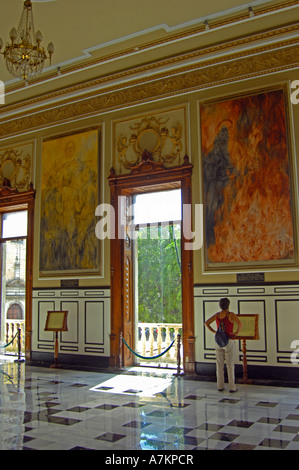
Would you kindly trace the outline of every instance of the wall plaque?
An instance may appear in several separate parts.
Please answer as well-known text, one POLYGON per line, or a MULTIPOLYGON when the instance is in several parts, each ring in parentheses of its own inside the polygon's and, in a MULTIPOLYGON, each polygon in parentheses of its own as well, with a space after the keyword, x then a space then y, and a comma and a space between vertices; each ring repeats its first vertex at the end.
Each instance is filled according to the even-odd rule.
POLYGON ((265 277, 264 273, 247 273, 243 272, 245 273, 238 273, 237 276, 237 282, 263 282, 265 281, 265 277))

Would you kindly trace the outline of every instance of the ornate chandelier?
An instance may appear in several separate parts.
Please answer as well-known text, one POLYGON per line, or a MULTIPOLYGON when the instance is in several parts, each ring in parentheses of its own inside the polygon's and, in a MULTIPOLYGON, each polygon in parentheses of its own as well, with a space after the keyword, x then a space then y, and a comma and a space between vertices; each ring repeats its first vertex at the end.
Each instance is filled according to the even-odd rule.
MULTIPOLYGON (((49 43, 47 50, 49 57, 47 55, 45 50, 41 45, 42 39, 42 35, 40 31, 35 32, 33 19, 32 4, 30 0, 25 0, 23 10, 18 29, 12 28, 10 32, 10 37, 11 43, 7 43, 3 53, 8 71, 15 77, 22 79, 26 81, 31 78, 42 72, 46 58, 49 58, 50 62, 54 49, 53 43, 49 43)), ((3 42, 0 38, 0 52, 3 46, 3 42)))

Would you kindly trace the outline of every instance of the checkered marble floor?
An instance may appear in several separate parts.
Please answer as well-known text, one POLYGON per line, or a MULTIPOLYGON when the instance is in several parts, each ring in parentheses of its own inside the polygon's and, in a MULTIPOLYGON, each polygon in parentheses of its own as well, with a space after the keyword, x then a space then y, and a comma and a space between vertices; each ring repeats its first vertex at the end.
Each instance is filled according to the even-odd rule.
POLYGON ((24 363, 20 364, 0 359, 0 450, 116 450, 187 451, 211 449, 240 450, 299 450, 299 390, 295 388, 273 387, 238 384, 238 393, 218 392, 215 383, 174 377, 171 371, 143 368, 128 370, 124 373, 92 372, 32 367, 24 363))

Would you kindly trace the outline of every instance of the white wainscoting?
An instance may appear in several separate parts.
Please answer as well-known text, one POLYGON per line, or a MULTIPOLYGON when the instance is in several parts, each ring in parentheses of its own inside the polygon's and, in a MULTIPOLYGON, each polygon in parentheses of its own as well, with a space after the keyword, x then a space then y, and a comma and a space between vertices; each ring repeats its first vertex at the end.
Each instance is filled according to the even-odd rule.
POLYGON ((80 288, 76 289, 42 289, 33 291, 32 348, 33 352, 54 352, 54 333, 50 332, 44 331, 48 310, 68 310, 68 315, 67 323, 68 325, 68 331, 59 333, 59 352, 64 354, 101 356, 110 357, 110 289, 93 288, 93 289, 80 288))
MULTIPOLYGON (((214 343, 213 334, 204 327, 204 322, 212 315, 219 310, 219 299, 226 296, 231 300, 230 310, 237 314, 259 314, 259 328, 260 340, 246 340, 247 358, 248 366, 251 364, 265 366, 293 367, 297 369, 299 365, 291 363, 291 355, 294 350, 291 346, 293 341, 298 340, 299 348, 299 285, 268 285, 240 285, 206 286, 194 288, 195 324, 195 333, 196 339, 195 346, 196 362, 206 364, 215 362, 214 343)), ((241 342, 238 341, 238 352, 236 364, 242 364, 242 356, 241 342)))

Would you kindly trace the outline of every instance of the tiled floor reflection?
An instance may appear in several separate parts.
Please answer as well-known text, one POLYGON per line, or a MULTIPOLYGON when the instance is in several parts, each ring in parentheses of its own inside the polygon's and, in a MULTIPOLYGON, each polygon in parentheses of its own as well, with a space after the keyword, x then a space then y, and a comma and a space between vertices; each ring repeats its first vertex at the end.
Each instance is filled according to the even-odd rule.
POLYGON ((217 392, 215 383, 174 377, 171 373, 154 369, 138 369, 138 373, 131 371, 121 374, 86 372, 61 369, 39 368, 2 360, 0 366, 0 450, 7 450, 163 450, 200 450, 209 449, 242 450, 299 450, 299 390, 295 388, 271 387, 251 385, 239 385, 239 391, 232 397, 228 392, 217 392))

